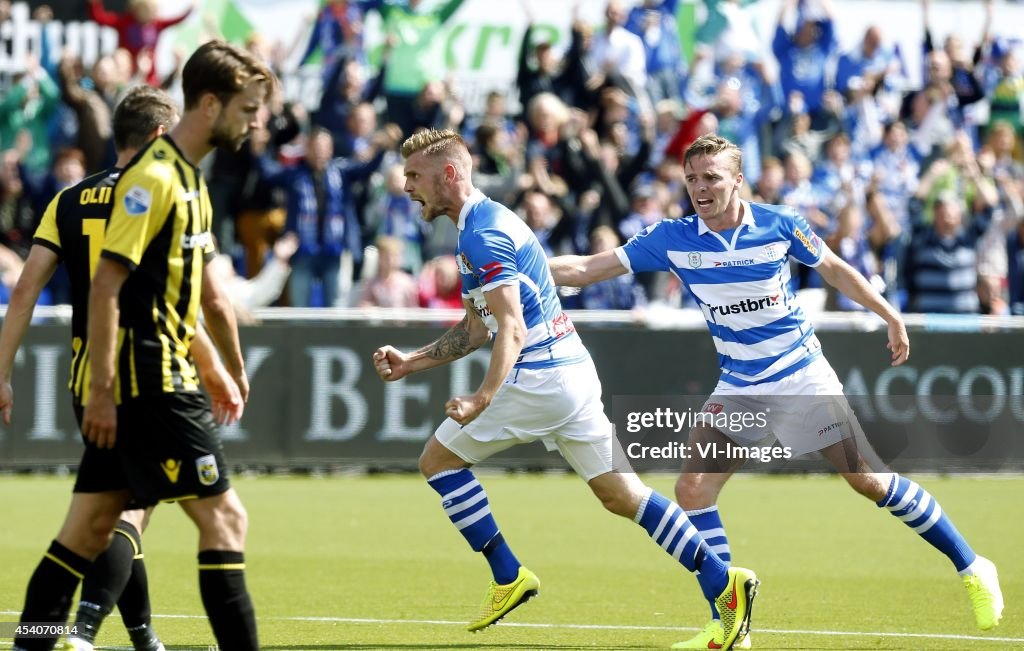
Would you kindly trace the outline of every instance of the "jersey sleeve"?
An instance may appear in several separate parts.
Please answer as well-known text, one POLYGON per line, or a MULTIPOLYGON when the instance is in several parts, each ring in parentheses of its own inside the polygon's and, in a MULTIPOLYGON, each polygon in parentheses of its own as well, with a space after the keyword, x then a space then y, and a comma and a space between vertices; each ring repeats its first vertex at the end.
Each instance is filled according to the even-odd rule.
POLYGON ((789 254, 803 264, 812 267, 818 266, 823 260, 827 248, 825 243, 814 233, 806 219, 793 208, 785 212, 781 221, 784 230, 783 234, 790 242, 789 254))
POLYGON ((113 207, 106 231, 104 247, 101 256, 121 263, 133 270, 138 266, 147 247, 164 225, 174 207, 172 178, 162 166, 142 163, 126 170, 115 187, 113 207))
POLYGON ((50 201, 36 230, 33 237, 33 243, 41 245, 54 251, 58 256, 63 257, 62 248, 56 217, 57 213, 57 207, 64 191, 63 190, 50 201))
POLYGON ((516 259, 516 246, 511 236, 500 230, 491 228, 474 232, 470 237, 464 239, 463 251, 472 263, 472 271, 484 293, 502 285, 519 284, 519 272, 516 259))
POLYGON ((644 229, 628 240, 626 244, 616 249, 615 252, 621 263, 632 273, 650 271, 666 270, 670 268, 667 255, 668 247, 667 237, 668 233, 667 229, 661 227, 662 223, 658 222, 644 229))

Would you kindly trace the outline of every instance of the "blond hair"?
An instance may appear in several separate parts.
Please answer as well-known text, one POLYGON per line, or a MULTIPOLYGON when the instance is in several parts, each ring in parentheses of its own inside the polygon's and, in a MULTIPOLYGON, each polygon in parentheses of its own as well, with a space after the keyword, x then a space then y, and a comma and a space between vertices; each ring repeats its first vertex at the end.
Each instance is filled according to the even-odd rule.
POLYGON ((734 174, 740 174, 742 167, 742 153, 739 147, 728 140, 715 134, 708 134, 698 138, 686 149, 684 157, 684 166, 694 158, 705 156, 712 157, 724 152, 731 159, 734 174))
POLYGON ((424 130, 414 134, 404 141, 401 147, 402 158, 408 158, 416 153, 421 152, 426 156, 434 156, 442 153, 452 155, 461 149, 468 153, 469 149, 467 144, 460 134, 450 129, 443 130, 424 130))

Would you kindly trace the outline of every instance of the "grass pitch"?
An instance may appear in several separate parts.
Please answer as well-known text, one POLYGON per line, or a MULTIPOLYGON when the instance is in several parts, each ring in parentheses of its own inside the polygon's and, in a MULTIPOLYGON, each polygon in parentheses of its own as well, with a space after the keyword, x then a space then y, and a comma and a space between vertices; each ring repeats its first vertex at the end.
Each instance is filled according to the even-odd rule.
MULTIPOLYGON (((436 495, 416 476, 312 478, 270 477, 236 479, 235 484, 250 513, 247 577, 257 610, 262 648, 287 650, 362 649, 663 649, 703 626, 710 615, 694 579, 652 543, 638 526, 604 512, 583 483, 569 475, 481 475, 496 517, 515 553, 542 578, 541 597, 517 610, 498 625, 475 635, 463 631, 483 596, 490 573, 443 516, 436 495)), ((755 569, 763 582, 754 613, 754 649, 1024 649, 1024 478, 919 478, 978 551, 997 563, 1007 604, 1002 625, 988 634, 976 631, 964 588, 947 560, 899 522, 854 493, 837 477, 741 477, 732 480, 720 502, 735 562, 755 569)), ((160 506, 144 539, 157 630, 169 649, 207 649, 213 642, 198 595, 194 529, 177 506, 160 506)), ((0 477, 0 621, 16 621, 28 578, 63 518, 73 481, 67 478, 0 477)), ((113 616, 100 634, 100 648, 129 648, 119 617, 113 616)), ((646 478, 657 489, 671 496, 674 476, 660 475, 646 478)))

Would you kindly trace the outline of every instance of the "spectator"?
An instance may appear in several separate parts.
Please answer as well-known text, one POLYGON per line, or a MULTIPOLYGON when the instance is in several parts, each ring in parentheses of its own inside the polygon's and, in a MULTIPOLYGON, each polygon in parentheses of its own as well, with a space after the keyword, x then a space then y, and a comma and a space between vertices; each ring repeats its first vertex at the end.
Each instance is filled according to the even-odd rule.
POLYGON ((243 278, 236 273, 231 257, 225 254, 219 254, 209 263, 211 273, 216 275, 230 300, 239 322, 244 323, 253 323, 252 310, 271 305, 280 298, 288 279, 291 270, 289 261, 298 247, 298 238, 293 234, 286 234, 276 241, 272 248, 272 254, 258 273, 251 279, 243 278))
POLYGON ((684 79, 686 74, 686 64, 681 47, 676 16, 679 0, 644 0, 630 10, 625 25, 626 29, 639 37, 643 44, 646 56, 647 90, 652 106, 665 99, 678 99, 680 95, 680 80, 684 79))
POLYGON ((387 120, 398 125, 406 137, 411 136, 417 123, 414 121, 415 105, 427 83, 440 81, 447 73, 444 56, 444 41, 441 36, 447 22, 458 10, 465 0, 446 0, 431 11, 418 11, 422 0, 409 0, 403 4, 381 4, 380 9, 383 20, 383 29, 394 44, 383 83, 383 91, 387 101, 387 120))
POLYGON ((910 147, 908 132, 904 123, 897 121, 889 124, 885 127, 882 145, 873 152, 871 158, 877 186, 897 222, 905 230, 909 230, 909 201, 917 189, 920 167, 918 154, 910 147))
POLYGON ((348 147, 346 141, 350 138, 348 122, 351 114, 357 107, 367 103, 372 104, 381 92, 383 80, 387 67, 387 55, 389 48, 385 47, 379 72, 371 81, 367 82, 365 68, 358 60, 350 58, 339 59, 327 72, 328 76, 324 83, 319 106, 312 116, 312 123, 326 129, 332 133, 336 151, 345 151, 348 147))
POLYGON ((348 199, 350 185, 357 180, 364 180, 379 167, 387 150, 395 144, 397 138, 393 131, 380 132, 377 137, 377 155, 368 162, 356 164, 333 158, 333 142, 329 131, 317 128, 307 137, 306 157, 296 165, 282 169, 273 169, 264 160, 264 182, 286 189, 287 197, 287 219, 285 231, 298 235, 299 248, 292 260, 291 304, 300 307, 311 307, 314 283, 319 283, 322 289, 323 305, 331 307, 337 303, 341 253, 346 250, 358 257, 361 253, 361 238, 357 220, 348 199))
MULTIPOLYGON (((950 34, 945 40, 943 50, 936 50, 930 28, 930 10, 931 0, 922 0, 922 10, 925 29, 924 36, 924 50, 928 65, 925 77, 927 86, 934 84, 942 87, 944 97, 951 110, 950 116, 956 128, 964 127, 964 109, 984 98, 984 90, 975 73, 972 59, 968 56, 962 40, 957 33, 950 34)), ((986 40, 992 16, 991 1, 986 0, 986 20, 983 41, 986 40)), ((975 58, 981 57, 976 53, 975 58)))
POLYGON ((38 59, 31 54, 26 57, 25 72, 16 77, 13 87, 6 91, 0 99, 0 151, 16 148, 20 134, 25 133, 28 139, 22 146, 21 163, 32 177, 41 178, 49 171, 51 156, 48 132, 50 119, 57 111, 59 104, 59 89, 54 81, 39 64, 38 59))
POLYGON ((848 93, 851 79, 858 78, 863 86, 872 90, 892 85, 903 86, 896 78, 900 74, 901 63, 893 50, 883 44, 881 30, 876 24, 867 28, 860 44, 857 48, 840 56, 837 65, 835 87, 838 92, 844 94, 848 93))
POLYGON ((804 2, 796 0, 784 0, 779 16, 772 47, 780 68, 780 79, 783 95, 788 98, 795 91, 800 93, 806 103, 806 110, 815 120, 823 105, 828 64, 838 45, 834 33, 833 13, 830 0, 822 0, 821 4, 825 12, 824 16, 816 20, 806 15, 804 2), (788 32, 784 24, 788 14, 795 12, 796 27, 793 33, 788 32))
POLYGON ((776 204, 782 204, 782 192, 785 182, 785 172, 782 162, 774 157, 766 157, 762 162, 760 176, 756 184, 752 200, 757 203, 776 204))
MULTIPOLYGON (((647 71, 646 54, 643 39, 625 28, 627 16, 624 0, 608 0, 605 12, 606 23, 603 30, 595 35, 588 55, 589 59, 590 69, 606 78, 612 75, 620 76, 628 84, 628 92, 642 102, 643 107, 649 107, 646 90, 647 86, 647 71)), ((594 86, 601 86, 601 82, 595 82, 594 86)))
POLYGON ((907 254, 905 270, 910 312, 937 313, 978 313, 980 307, 977 289, 978 282, 976 244, 987 228, 991 219, 991 207, 975 215, 966 227, 963 222, 964 198, 951 191, 944 191, 935 198, 933 223, 928 224, 917 218, 913 236, 907 254))
POLYGON ((991 109, 991 122, 1004 121, 1010 123, 1019 134, 1022 128, 1021 106, 1024 102, 1024 76, 1019 58, 1013 49, 1007 49, 1000 59, 996 84, 990 95, 991 109))
POLYGON ((1024 316, 1024 220, 1021 220, 1013 231, 1007 236, 1008 281, 1010 312, 1015 315, 1024 316))
POLYGON ((419 306, 426 308, 432 308, 463 309, 463 304, 461 278, 455 258, 449 254, 433 258, 425 263, 419 278, 419 306))
MULTIPOLYGON (((157 17, 159 5, 157 0, 129 0, 127 13, 112 12, 105 9, 102 0, 89 0, 89 17, 98 24, 114 28, 118 33, 118 46, 125 49, 131 54, 133 62, 133 71, 139 67, 140 56, 154 58, 160 34, 163 30, 182 22, 191 14, 197 0, 191 0, 193 4, 183 13, 171 19, 161 19, 157 17)), ((151 85, 158 85, 156 65, 149 65, 145 81, 151 85)))
POLYGON ((313 28, 306 48, 298 65, 306 65, 316 53, 322 54, 322 70, 328 74, 341 59, 346 58, 360 61, 364 58, 363 45, 363 25, 365 12, 371 8, 379 8, 383 0, 329 0, 320 9, 313 21, 313 28))
MULTIPOLYGON (((563 304, 571 304, 576 302, 584 309, 629 310, 646 306, 647 302, 645 290, 637 281, 635 276, 630 273, 584 287, 578 295, 578 301, 572 301, 571 298, 563 300, 563 304)), ((591 234, 591 255, 612 250, 622 243, 614 230, 607 226, 598 226, 591 234)))
POLYGON ((74 111, 77 119, 77 146, 85 155, 87 173, 92 174, 112 166, 116 158, 113 146, 112 115, 112 103, 117 93, 114 84, 114 63, 112 57, 102 56, 94 63, 91 76, 88 82, 83 78, 80 59, 66 54, 59 64, 57 77, 63 101, 74 111))
POLYGON ((424 263, 423 248, 429 226, 420 217, 420 207, 404 192, 405 178, 402 164, 394 164, 385 171, 385 192, 368 208, 369 224, 377 236, 388 236, 401 240, 403 244, 404 257, 399 267, 404 270, 413 274, 418 274, 424 263))
POLYGON ((527 17, 527 25, 520 48, 516 81, 524 118, 527 108, 535 97, 543 93, 548 93, 556 96, 568 105, 587 105, 591 96, 591 90, 586 87, 591 73, 586 70, 585 57, 591 38, 591 28, 578 19, 575 5, 571 27, 571 43, 563 58, 559 61, 549 40, 534 42, 537 28, 527 0, 521 0, 523 9, 527 17))
POLYGON ((416 282, 410 274, 402 270, 403 252, 403 241, 397 238, 388 236, 379 236, 376 242, 377 254, 377 268, 375 276, 364 284, 359 301, 358 307, 414 308, 419 306, 419 294, 416 282))

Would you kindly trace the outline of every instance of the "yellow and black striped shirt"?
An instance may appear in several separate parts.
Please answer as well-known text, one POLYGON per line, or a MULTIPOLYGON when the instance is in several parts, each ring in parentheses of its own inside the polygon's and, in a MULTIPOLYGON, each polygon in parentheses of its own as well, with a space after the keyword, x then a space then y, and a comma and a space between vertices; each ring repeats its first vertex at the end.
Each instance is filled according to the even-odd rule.
POLYGON ((197 374, 189 351, 198 320, 204 261, 215 254, 211 230, 212 210, 206 185, 200 170, 189 163, 169 137, 163 135, 141 151, 125 169, 115 186, 113 203, 101 256, 122 263, 133 271, 119 294, 120 324, 115 399, 163 393, 198 390, 197 374))
POLYGON ((77 184, 61 191, 49 204, 35 233, 33 243, 53 250, 67 268, 70 279, 72 303, 72 356, 70 386, 77 404, 82 404, 82 389, 87 367, 84 351, 87 332, 90 281, 95 271, 104 242, 105 227, 111 211, 114 188, 121 170, 113 168, 88 177, 77 184))

